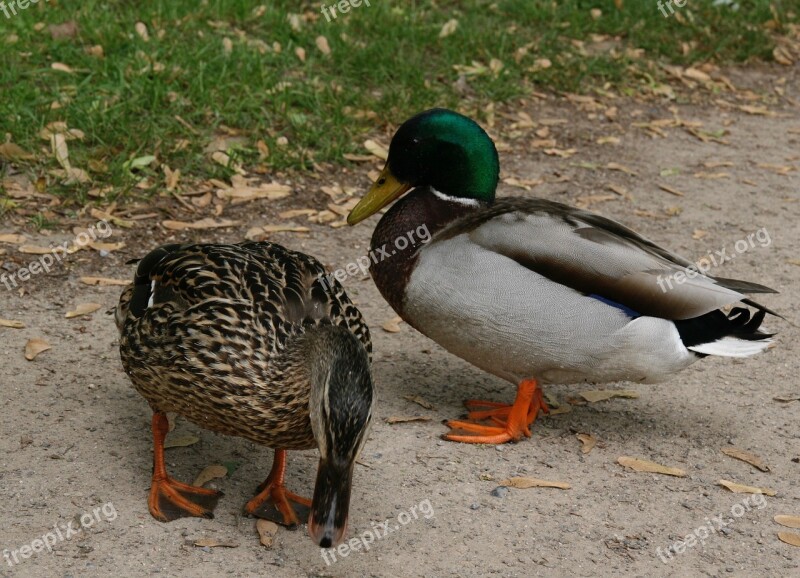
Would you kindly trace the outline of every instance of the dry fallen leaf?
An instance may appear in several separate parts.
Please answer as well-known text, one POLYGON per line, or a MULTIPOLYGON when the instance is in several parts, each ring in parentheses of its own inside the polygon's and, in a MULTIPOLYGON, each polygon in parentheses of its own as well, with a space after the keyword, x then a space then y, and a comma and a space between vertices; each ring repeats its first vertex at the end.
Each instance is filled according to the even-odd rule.
POLYGON ((50 24, 48 27, 52 39, 56 40, 66 38, 72 38, 76 36, 78 32, 78 25, 73 19, 59 24, 50 24))
POLYGON ((683 73, 685 77, 702 82, 710 82, 711 78, 708 74, 698 69, 689 67, 683 73))
POLYGON ((85 303, 79 305, 73 310, 66 313, 65 317, 69 319, 89 314, 100 309, 102 305, 97 303, 85 303))
POLYGON ((578 152, 576 148, 563 149, 553 148, 546 148, 542 151, 549 156, 556 156, 562 158, 568 158, 572 156, 578 152))
POLYGON ((267 548, 272 548, 274 542, 274 538, 278 531, 278 526, 276 523, 263 519, 258 519, 256 522, 256 528, 260 539, 260 543, 267 548))
POLYGON ((375 156, 385 161, 388 159, 388 151, 386 147, 380 144, 373 140, 369 139, 364 142, 363 145, 365 149, 375 156))
POLYGON ((667 185, 661 184, 657 184, 658 187, 662 190, 676 196, 683 196, 686 195, 682 192, 674 188, 667 185))
POLYGON ((216 464, 208 466, 201 471, 195 479, 192 485, 197 487, 201 487, 209 481, 219 478, 224 478, 228 473, 228 469, 224 466, 216 464))
POLYGON ((51 345, 43 339, 36 338, 28 340, 25 346, 25 356, 26 360, 30 361, 34 360, 37 355, 44 351, 51 349, 51 345))
POLYGON ((102 45, 93 45, 91 46, 86 46, 84 49, 85 53, 92 57, 99 58, 104 58, 104 49, 102 45))
POLYGON ((325 55, 330 55, 331 51, 327 38, 321 35, 316 38, 315 43, 318 49, 325 55))
POLYGON ((242 176, 246 173, 239 163, 235 162, 227 153, 217 150, 210 154, 212 160, 218 164, 235 172, 242 176))
POLYGON ((168 435, 164 444, 165 449, 176 447, 184 447, 192 445, 201 440, 196 436, 187 434, 188 435, 184 435, 174 436, 168 435))
POLYGON ((315 215, 319 212, 315 209, 293 209, 285 211, 278 213, 279 218, 286 219, 290 219, 301 216, 310 216, 315 215))
POLYGON ((206 547, 211 548, 215 547, 234 548, 238 547, 238 544, 230 542, 223 542, 213 538, 202 538, 193 542, 193 545, 199 547, 206 547))
POLYGON ((393 333, 397 333, 401 331, 400 325, 399 324, 403 322, 402 317, 396 316, 389 320, 384 323, 382 327, 386 332, 393 333))
POLYGON ((80 282, 87 285, 98 286, 125 286, 129 285, 132 281, 125 280, 121 280, 109 278, 97 277, 85 276, 80 278, 80 282))
POLYGON ((133 228, 137 225, 131 220, 126 220, 113 215, 109 212, 104 211, 93 207, 90 211, 91 216, 97 219, 106 221, 123 228, 133 228))
POLYGON ((451 19, 446 22, 441 29, 439 34, 439 38, 444 38, 453 34, 456 30, 458 26, 459 22, 455 19, 451 19))
POLYGON ((73 250, 67 250, 62 246, 47 247, 43 247, 31 245, 23 245, 18 248, 19 252, 27 254, 42 255, 60 252, 65 253, 63 252, 70 253, 75 251, 73 250))
POLYGON ((607 169, 612 170, 623 172, 627 174, 636 177, 637 173, 625 166, 615 162, 609 162, 606 166, 607 169))
POLYGON ((767 472, 771 470, 759 457, 753 454, 736 447, 726 447, 721 449, 721 452, 733 458, 749 463, 763 472, 767 472))
POLYGON ((575 436, 583 443, 581 450, 584 455, 590 453, 597 443, 597 438, 591 434, 585 433, 579 433, 575 436))
POLYGON ((800 401, 800 395, 785 395, 783 396, 777 396, 772 399, 782 403, 788 403, 796 401, 800 401))
POLYGON ((699 179, 712 180, 721 179, 725 179, 730 178, 730 173, 724 172, 711 173, 709 172, 701 171, 693 174, 693 177, 699 179))
POLYGON ((71 168, 69 157, 69 151, 65 135, 62 133, 55 133, 51 135, 51 149, 55 158, 60 165, 65 169, 71 168))
POLYGON ((792 66, 794 63, 791 54, 787 48, 782 46, 776 46, 773 50, 773 57, 776 62, 785 66, 792 66))
POLYGON ((278 183, 261 183, 255 186, 249 185, 249 181, 240 177, 235 176, 232 180, 235 186, 227 188, 221 188, 216 192, 216 196, 221 199, 230 200, 234 205, 259 199, 274 200, 280 199, 288 196, 291 192, 291 187, 278 183))
POLYGON ((584 209, 589 207, 594 204, 614 200, 618 200, 619 196, 615 194, 591 194, 587 195, 582 195, 577 198, 574 203, 576 207, 584 209))
POLYGON ((526 477, 514 477, 498 482, 503 486, 524 489, 535 487, 549 487, 561 489, 571 489, 571 484, 564 482, 543 480, 541 479, 526 477))
POLYGON ((526 190, 531 190, 531 188, 539 185, 545 182, 541 179, 522 179, 514 177, 507 177, 503 179, 503 183, 512 186, 525 189, 526 190))
POLYGON ((778 538, 785 543, 798 547, 800 547, 800 534, 787 532, 778 532, 778 538))
POLYGON ((17 244, 21 244, 25 243, 27 239, 24 235, 18 234, 0 234, 0 243, 17 244))
POLYGON ((771 489, 745 485, 726 480, 720 479, 717 483, 735 493, 740 493, 763 494, 770 496, 775 496, 777 492, 771 489))
POLYGON ((6 142, 1 144, 0 145, 0 158, 8 160, 13 160, 17 159, 21 160, 32 159, 36 157, 29 153, 14 143, 10 142, 6 142))
POLYGON ((775 112, 768 110, 765 106, 743 105, 739 105, 735 107, 744 112, 752 115, 769 116, 774 116, 777 114, 775 112))
POLYGON ((311 231, 308 227, 300 226, 278 225, 265 225, 267 226, 256 227, 252 227, 245 233, 245 238, 249 240, 263 240, 271 234, 280 232, 307 233, 311 231))
POLYGON ((579 393, 587 402, 592 403, 603 401, 617 397, 634 399, 639 398, 639 393, 631 390, 590 390, 579 393))
POLYGON ((411 395, 402 396, 407 400, 419 405, 426 409, 432 410, 434 407, 430 402, 419 396, 411 395))
POLYGON ((18 329, 24 328, 25 326, 23 322, 15 320, 0 319, 0 327, 4 327, 18 329))
POLYGON ((421 416, 394 416, 386 418, 386 423, 391 424, 401 423, 420 422, 430 421, 430 418, 421 416))
POLYGON ((164 228, 171 230, 201 229, 222 228, 236 226, 241 223, 238 221, 227 219, 216 220, 212 218, 208 217, 194 222, 187 222, 172 220, 165 220, 161 223, 164 228))
POLYGON ((777 515, 773 518, 775 522, 781 525, 792 528, 800 528, 800 516, 782 515, 777 515))
POLYGON ((125 242, 120 241, 116 243, 92 242, 88 244, 90 248, 99 252, 104 251, 108 253, 122 249, 126 246, 125 242))
POLYGON ((630 198, 630 194, 627 188, 623 186, 612 183, 610 183, 605 187, 620 196, 627 198, 630 198))
POLYGON ((702 163, 704 167, 709 168, 732 167, 736 165, 733 162, 729 161, 707 161, 702 163))
POLYGON ((618 463, 623 466, 638 472, 655 473, 680 477, 685 477, 686 473, 684 470, 677 468, 665 466, 649 461, 626 456, 618 457, 618 463))
POLYGON ((146 24, 140 21, 141 22, 136 22, 134 29, 136 33, 143 41, 148 42, 149 40, 149 35, 148 30, 146 24))
POLYGON ((74 71, 71 67, 63 63, 59 62, 55 62, 51 64, 51 68, 54 70, 67 73, 73 73, 74 71))

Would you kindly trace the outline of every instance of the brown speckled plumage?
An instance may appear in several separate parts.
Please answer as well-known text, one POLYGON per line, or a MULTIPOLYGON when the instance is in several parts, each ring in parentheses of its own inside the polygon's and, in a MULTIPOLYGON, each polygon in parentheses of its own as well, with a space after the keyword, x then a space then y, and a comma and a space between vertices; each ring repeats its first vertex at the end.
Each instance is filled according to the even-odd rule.
POLYGON ((304 336, 315 327, 332 324, 349 330, 371 354, 370 333, 359 312, 336 281, 329 286, 323 279, 325 270, 316 259, 273 243, 263 242, 234 245, 201 244, 164 246, 153 251, 140 262, 134 284, 124 290, 116 313, 122 362, 136 390, 148 401, 154 411, 176 412, 205 429, 242 437, 260 444, 282 449, 308 449, 316 446, 309 417, 310 369, 302 357, 304 336))

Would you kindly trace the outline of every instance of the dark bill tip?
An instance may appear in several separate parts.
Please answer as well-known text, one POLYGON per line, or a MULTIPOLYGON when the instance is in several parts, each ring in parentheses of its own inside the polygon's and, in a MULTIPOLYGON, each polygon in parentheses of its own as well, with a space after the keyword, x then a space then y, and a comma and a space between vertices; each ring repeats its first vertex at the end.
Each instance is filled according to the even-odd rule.
POLYGON ((322 458, 319 463, 317 477, 308 525, 308 532, 313 541, 322 548, 328 548, 337 546, 342 543, 346 535, 352 476, 352 465, 345 468, 330 467, 322 458))

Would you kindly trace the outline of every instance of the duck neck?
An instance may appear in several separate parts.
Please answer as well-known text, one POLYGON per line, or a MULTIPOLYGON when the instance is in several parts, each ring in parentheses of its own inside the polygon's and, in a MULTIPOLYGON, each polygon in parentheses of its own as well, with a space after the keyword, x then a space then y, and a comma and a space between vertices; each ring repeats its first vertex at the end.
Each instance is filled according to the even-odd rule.
POLYGON ((322 456, 332 456, 343 447, 330 447, 334 441, 340 446, 359 445, 358 435, 361 427, 365 427, 369 421, 374 397, 371 379, 368 353, 357 337, 347 329, 333 325, 325 324, 308 328, 299 339, 296 360, 298 364, 302 364, 310 386, 309 411, 312 430, 322 456), (330 430, 339 428, 339 438, 330 430))
POLYGON ((403 312, 403 296, 418 256, 418 250, 433 238, 436 234, 455 221, 475 212, 487 207, 488 203, 481 200, 447 196, 429 187, 415 189, 398 202, 383 216, 373 233, 371 241, 371 274, 381 294, 398 314, 405 319, 403 312))

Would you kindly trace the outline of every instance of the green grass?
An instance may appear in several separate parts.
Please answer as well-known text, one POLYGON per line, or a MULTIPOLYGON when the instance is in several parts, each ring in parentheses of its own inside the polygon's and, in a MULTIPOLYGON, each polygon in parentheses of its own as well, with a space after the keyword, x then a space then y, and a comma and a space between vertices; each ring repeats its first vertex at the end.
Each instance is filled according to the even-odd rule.
POLYGON ((765 24, 772 20, 773 33, 796 18, 785 1, 740 0, 740 10, 711 6, 711 0, 689 0, 677 17, 664 18, 653 0, 628 0, 620 11, 612 1, 452 0, 405 2, 373 0, 327 23, 319 2, 230 0, 93 0, 40 2, 13 16, 0 15, 0 132, 37 157, 19 166, 34 179, 46 174, 49 189, 73 203, 85 203, 87 189, 111 186, 110 198, 127 195, 146 176, 145 194, 163 187, 162 163, 193 179, 229 175, 229 170, 210 160, 203 150, 216 134, 236 133, 244 138, 232 155, 247 168, 268 171, 305 168, 318 161, 341 162, 343 153, 359 152, 366 133, 385 122, 396 122, 430 106, 474 106, 513 99, 533 88, 584 92, 605 85, 634 91, 649 79, 646 65, 625 55, 624 47, 645 49, 647 57, 682 64, 714 60, 723 62, 771 58, 773 42, 765 24), (87 170, 93 182, 66 186, 47 172, 59 167, 39 130, 54 120, 85 132, 85 139, 68 141, 71 165, 87 170), (619 36, 623 41, 615 52, 584 53, 574 40, 590 41, 592 33, 619 36), (74 38, 52 39, 47 25, 76 20, 80 30, 74 38), (458 65, 471 66, 473 61, 481 64, 466 76, 467 92, 457 90, 458 65), (441 27, 452 18, 460 23, 453 34, 440 39, 441 27), (326 36, 332 52, 326 57, 315 45, 317 36, 326 36), (131 169, 131 161, 152 155, 156 161, 131 169), (259 157, 256 141, 263 140, 271 151, 266 158, 259 157), (147 25, 148 42, 135 33, 136 22, 147 25), (103 59, 87 53, 87 46, 102 45, 103 59), (68 64, 73 74, 51 68, 54 62, 68 64), (552 61, 549 69, 535 65, 538 58, 552 61), (497 72, 488 68, 493 59, 504 66, 497 72), (305 49, 305 63, 296 56, 297 48, 305 49), (599 19, 592 16, 591 8, 603 10, 599 19))

